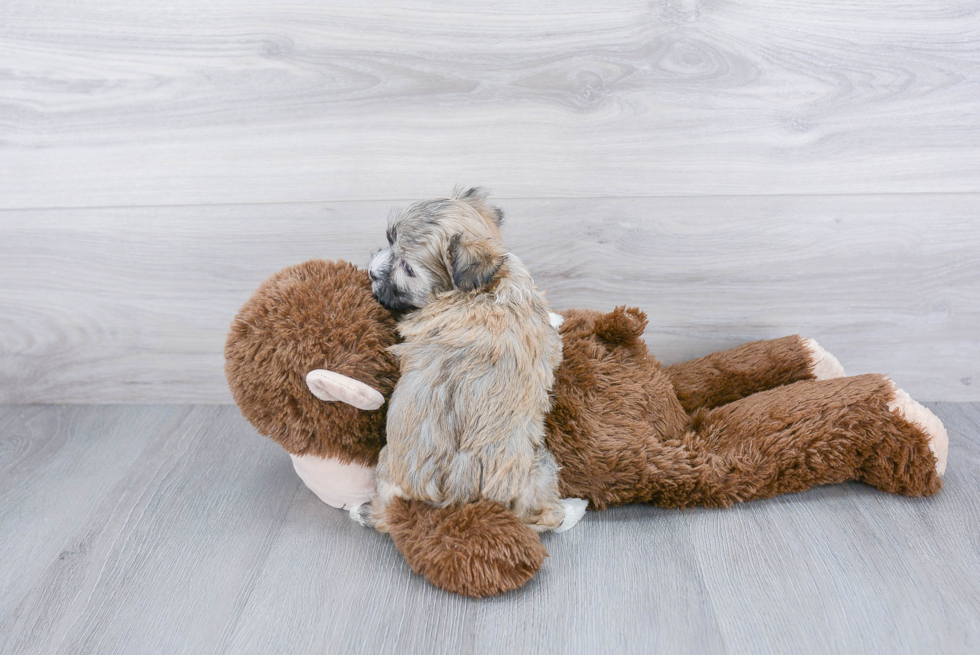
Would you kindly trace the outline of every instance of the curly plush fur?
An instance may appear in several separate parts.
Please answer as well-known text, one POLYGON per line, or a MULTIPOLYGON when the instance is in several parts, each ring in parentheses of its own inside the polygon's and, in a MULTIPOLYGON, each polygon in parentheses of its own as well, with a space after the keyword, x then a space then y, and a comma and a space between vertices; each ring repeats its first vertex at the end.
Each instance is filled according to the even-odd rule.
POLYGON ((398 373, 397 362, 387 349, 399 341, 392 315, 375 301, 367 274, 350 263, 313 260, 280 271, 262 283, 234 319, 225 346, 225 371, 232 394, 243 415, 263 434, 272 438, 292 454, 337 458, 343 462, 374 466, 384 442, 386 407, 373 411, 363 411, 342 403, 324 403, 312 395, 307 387, 306 374, 313 369, 328 369, 366 383, 388 397, 392 392, 398 373))
POLYGON ((396 498, 387 508, 388 529, 396 545, 414 571, 424 576, 433 584, 445 590, 475 597, 489 596, 512 590, 524 584, 540 569, 547 554, 535 531, 515 519, 515 515, 500 503, 484 500, 458 506, 439 508, 420 502, 396 498))
MULTIPOLYGON (((940 491, 947 445, 941 422, 880 374, 818 379, 836 374, 812 341, 795 336, 755 343, 664 368, 649 352, 641 337, 647 318, 637 309, 618 308, 611 313, 569 309, 561 328, 564 356, 555 376, 552 407, 546 419, 546 443, 560 465, 559 480, 562 495, 588 499, 597 510, 622 503, 649 502, 668 507, 722 506, 855 479, 890 493, 924 497, 940 491)), ((366 411, 313 399, 301 382, 311 368, 330 368, 390 394, 398 372, 385 349, 397 340, 392 319, 370 296, 367 274, 347 264, 310 262, 282 272, 263 284, 236 319, 227 347, 229 382, 245 416, 293 454, 314 453, 373 464, 383 443, 384 409, 366 411)), ((398 501, 390 533, 413 569, 441 588, 472 596, 491 595, 521 586, 542 564, 546 553, 532 531, 502 506, 486 502, 439 508, 420 501, 398 501)))
POLYGON ((554 405, 548 419, 547 442, 561 468, 561 493, 589 499, 596 508, 632 502, 651 502, 664 507, 721 506, 856 479, 895 494, 932 495, 942 486, 926 433, 889 408, 895 397, 894 385, 878 374, 815 381, 804 340, 795 336, 752 344, 663 369, 639 337, 647 321, 640 310, 620 308, 608 314, 578 310, 567 311, 562 329, 565 358, 557 374, 554 405))

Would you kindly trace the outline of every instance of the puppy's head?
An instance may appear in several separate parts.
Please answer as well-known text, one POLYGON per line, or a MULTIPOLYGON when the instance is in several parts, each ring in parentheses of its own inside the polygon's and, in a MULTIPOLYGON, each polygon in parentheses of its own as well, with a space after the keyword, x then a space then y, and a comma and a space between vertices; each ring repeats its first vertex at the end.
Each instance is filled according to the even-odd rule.
POLYGON ((388 246, 373 254, 369 268, 373 293, 380 303, 393 312, 406 312, 423 307, 434 299, 437 294, 451 290, 472 291, 485 288, 495 281, 505 257, 500 232, 503 213, 486 202, 486 195, 479 187, 465 191, 456 191, 451 198, 419 202, 390 217, 387 233, 388 246))

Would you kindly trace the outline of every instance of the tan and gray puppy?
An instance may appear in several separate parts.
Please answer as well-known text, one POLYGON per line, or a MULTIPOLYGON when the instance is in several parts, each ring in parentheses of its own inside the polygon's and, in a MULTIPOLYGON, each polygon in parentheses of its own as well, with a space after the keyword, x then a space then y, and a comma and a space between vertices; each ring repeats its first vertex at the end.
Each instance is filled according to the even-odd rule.
POLYGON ((561 360, 561 338, 550 321, 548 305, 520 259, 504 251, 500 232, 501 212, 488 204, 480 189, 454 193, 452 198, 417 203, 389 220, 388 247, 373 256, 369 271, 375 296, 387 308, 402 315, 398 328, 405 342, 393 348, 400 360, 401 376, 391 397, 387 415, 387 444, 380 455, 377 471, 378 493, 371 505, 353 509, 354 518, 385 532, 386 506, 398 496, 444 506, 486 499, 501 502, 536 531, 569 529, 584 515, 585 500, 559 498, 556 464, 544 441, 544 422, 556 368, 561 360))

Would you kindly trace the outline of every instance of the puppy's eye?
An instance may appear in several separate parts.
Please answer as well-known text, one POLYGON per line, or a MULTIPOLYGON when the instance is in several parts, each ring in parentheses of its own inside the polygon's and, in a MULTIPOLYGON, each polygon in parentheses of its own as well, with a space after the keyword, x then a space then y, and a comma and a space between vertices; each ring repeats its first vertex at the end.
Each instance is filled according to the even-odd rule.
POLYGON ((401 266, 406 274, 410 277, 414 278, 416 275, 414 271, 407 261, 401 261, 401 266))

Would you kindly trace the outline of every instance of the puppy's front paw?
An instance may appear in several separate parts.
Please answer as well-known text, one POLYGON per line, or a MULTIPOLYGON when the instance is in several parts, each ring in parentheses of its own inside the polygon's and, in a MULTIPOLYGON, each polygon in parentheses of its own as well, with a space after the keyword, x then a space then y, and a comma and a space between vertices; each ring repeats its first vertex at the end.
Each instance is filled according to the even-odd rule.
POLYGON ((560 526, 553 531, 560 533, 568 530, 575 526, 583 517, 588 505, 588 501, 584 499, 574 498, 569 498, 559 501, 564 510, 565 514, 564 518, 560 526))
POLYGON ((565 319, 560 315, 553 312, 549 312, 549 318, 551 326, 555 329, 559 329, 565 319))

